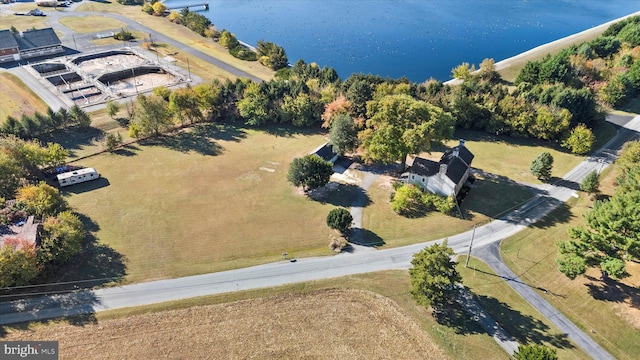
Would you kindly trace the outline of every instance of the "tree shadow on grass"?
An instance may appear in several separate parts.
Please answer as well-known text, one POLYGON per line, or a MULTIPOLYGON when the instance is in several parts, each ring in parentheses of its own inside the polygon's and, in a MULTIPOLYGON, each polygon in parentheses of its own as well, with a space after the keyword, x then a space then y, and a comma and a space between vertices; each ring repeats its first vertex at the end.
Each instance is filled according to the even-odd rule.
POLYGON ((385 243, 383 239, 375 233, 367 229, 357 228, 350 228, 347 239, 349 243, 363 246, 374 247, 379 247, 384 245, 385 243))
POLYGON ((39 137, 39 138, 43 143, 54 142, 59 144, 69 151, 70 157, 76 157, 76 151, 81 150, 83 146, 88 146, 102 138, 104 136, 104 132, 102 130, 92 127, 84 129, 70 128, 56 131, 39 137))
POLYGON ((550 327, 543 322, 533 317, 511 308, 508 304, 504 303, 493 297, 474 294, 477 300, 485 311, 489 313, 491 317, 503 327, 505 331, 514 337, 521 343, 538 343, 545 342, 557 348, 574 348, 565 333, 551 333, 550 327))
POLYGON ((529 185, 518 183, 504 176, 485 172, 481 169, 473 168, 473 174, 476 179, 466 195, 459 203, 466 219, 470 219, 472 212, 485 215, 492 218, 498 218, 506 214, 520 206, 537 194, 545 194, 546 192, 535 187, 529 185), (500 193, 500 197, 495 195, 500 193))
POLYGON ((604 280, 595 278, 590 276, 586 277, 591 281, 585 284, 588 289, 589 293, 594 299, 604 301, 619 303, 626 303, 636 309, 640 309, 640 291, 636 288, 610 278, 604 280))
POLYGON ((246 132, 242 129, 232 125, 223 125, 211 123, 200 123, 188 128, 186 128, 169 135, 164 135, 159 137, 146 139, 140 142, 141 145, 151 145, 167 147, 167 148, 185 153, 193 151, 203 155, 212 156, 220 155, 224 149, 216 140, 233 141, 237 142, 246 137, 246 132))
POLYGON ((366 207, 371 204, 371 200, 365 191, 359 186, 351 184, 346 184, 335 182, 331 182, 321 188, 308 192, 309 198, 324 204, 328 203, 337 206, 348 208, 354 206, 366 207))
POLYGON ((140 148, 132 144, 128 144, 120 147, 113 151, 112 150, 112 154, 127 157, 135 156, 140 149, 140 148))
POLYGON ((484 333, 485 331, 469 312, 459 304, 455 302, 446 307, 435 309, 433 315, 436 321, 440 324, 448 327, 454 330, 456 334, 468 335, 484 333))
POLYGON ((277 137, 290 137, 300 135, 313 135, 318 134, 322 132, 317 126, 311 127, 298 127, 288 124, 265 124, 256 129, 277 137))
POLYGON ((575 216, 571 211, 571 209, 569 205, 563 202, 564 203, 559 203, 557 207, 551 212, 536 222, 529 224, 529 227, 540 229, 549 229, 557 224, 570 222, 575 216))
POLYGON ((182 131, 176 134, 147 139, 140 142, 141 145, 150 146, 161 146, 166 148, 184 153, 195 152, 203 155, 212 156, 216 156, 221 154, 223 150, 222 146, 209 138, 197 135, 190 131, 182 131))

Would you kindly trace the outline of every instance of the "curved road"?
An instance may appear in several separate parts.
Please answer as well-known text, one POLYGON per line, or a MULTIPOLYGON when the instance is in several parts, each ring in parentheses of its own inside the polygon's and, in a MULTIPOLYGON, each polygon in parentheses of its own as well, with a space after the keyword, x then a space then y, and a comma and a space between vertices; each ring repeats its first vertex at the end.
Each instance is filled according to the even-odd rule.
MULTIPOLYGON (((369 252, 359 252, 328 257, 305 258, 293 263, 286 261, 222 272, 101 289, 13 301, 0 304, 0 324, 5 324, 149 304, 192 297, 266 287, 384 270, 409 268, 412 255, 434 241, 408 246, 369 252)), ((535 222, 570 198, 576 192, 568 185, 579 183, 583 177, 593 170, 601 170, 615 160, 618 151, 624 143, 637 138, 640 130, 640 115, 626 124, 610 142, 567 174, 563 180, 544 191, 533 199, 507 216, 475 229, 474 250, 501 276, 509 280, 511 286, 557 326, 573 341, 590 355, 598 359, 614 359, 611 355, 580 330, 542 298, 521 282, 501 261, 495 251, 486 251, 485 246, 499 243, 503 239, 515 234, 527 226, 535 222)), ((458 253, 467 253, 471 235, 471 231, 449 237, 449 245, 458 253)))

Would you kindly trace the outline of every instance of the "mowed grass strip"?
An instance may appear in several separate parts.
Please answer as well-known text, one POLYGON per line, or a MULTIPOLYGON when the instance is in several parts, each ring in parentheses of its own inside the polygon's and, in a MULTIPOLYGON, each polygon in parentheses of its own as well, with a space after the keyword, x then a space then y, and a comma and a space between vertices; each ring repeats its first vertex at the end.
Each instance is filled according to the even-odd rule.
POLYGON ((58 22, 75 32, 82 33, 88 33, 125 28, 126 24, 122 21, 105 16, 95 15, 89 15, 81 17, 73 17, 75 16, 61 17, 58 22))
POLYGON ((0 74, 0 87, 2 95, 0 98, 0 124, 4 122, 9 115, 19 119, 22 114, 32 115, 37 111, 44 113, 47 109, 47 105, 29 88, 16 76, 9 73, 4 72, 0 74))
POLYGON ((585 359, 589 358, 587 354, 576 346, 570 339, 548 320, 544 317, 516 292, 501 278, 496 275, 484 262, 472 257, 469 261, 469 266, 465 268, 466 256, 459 256, 457 268, 463 278, 463 284, 470 289, 483 309, 511 335, 521 344, 540 343, 557 349, 559 359, 585 359))
MULTIPOLYGON (((417 349, 422 349, 421 359, 434 354, 441 358, 456 359, 477 359, 479 355, 491 359, 509 359, 508 355, 485 333, 475 327, 463 331, 438 323, 427 309, 416 305, 409 292, 411 287, 407 271, 396 270, 349 276, 263 289, 236 292, 143 306, 100 312, 94 316, 42 323, 17 324, 5 326, 5 341, 37 337, 58 339, 65 358, 87 348, 97 349, 83 354, 102 354, 108 349, 117 352, 148 341, 163 343, 163 351, 188 351, 189 344, 207 341, 210 345, 223 331, 234 336, 226 341, 214 342, 224 353, 213 358, 225 358, 235 350, 241 353, 247 347, 257 353, 269 355, 266 350, 276 351, 298 345, 305 338, 316 339, 308 348, 315 349, 322 344, 324 352, 317 357, 326 358, 346 347, 357 349, 362 355, 356 358, 401 358, 389 351, 400 345, 405 348, 398 353, 410 355, 417 349), (268 326, 296 328, 299 324, 305 327, 299 335, 286 328, 273 332, 266 332, 268 326), (362 335, 352 334, 352 326, 359 326, 364 319, 368 328, 357 331, 362 335), (170 340, 162 341, 168 334, 163 328, 175 330, 170 340), (368 349, 379 349, 374 356, 366 356, 368 349), (351 346, 355 338, 366 334, 356 345, 351 346), (384 334, 398 335, 389 340, 384 334), (422 339, 417 347, 413 339, 422 339), (335 334, 346 334, 334 339, 335 334), (256 340, 256 332, 262 333, 256 340), (160 323, 169 325, 160 328, 160 323), (150 327, 159 331, 149 331, 150 327)), ((347 358, 349 354, 339 353, 347 358)))
MULTIPOLYGON (((584 225, 583 214, 592 207, 592 201, 582 193, 579 199, 574 199, 553 212, 533 226, 502 242, 501 251, 503 260, 524 281, 534 287, 547 289, 548 293, 539 293, 548 301, 618 359, 640 359, 640 344, 638 337, 640 326, 640 310, 637 305, 640 301, 640 265, 629 261, 627 271, 632 275, 620 281, 602 282, 599 271, 591 270, 584 276, 571 280, 559 272, 555 261, 557 254, 555 242, 568 239, 567 231, 569 227, 584 225)), ((601 179, 601 192, 612 195, 616 172, 607 167, 601 179)))
POLYGON ((329 230, 325 222, 326 215, 333 206, 310 200, 287 182, 286 177, 291 160, 312 150, 325 141, 321 135, 298 134, 284 137, 247 129, 206 124, 198 134, 188 132, 164 138, 154 145, 133 144, 113 154, 107 153, 82 160, 81 165, 95 167, 109 184, 95 190, 89 182, 67 190, 69 203, 80 213, 87 215, 100 229, 95 233, 99 240, 109 245, 128 258, 128 281, 140 281, 205 273, 281 260, 281 253, 287 251, 291 256, 328 255, 329 230))

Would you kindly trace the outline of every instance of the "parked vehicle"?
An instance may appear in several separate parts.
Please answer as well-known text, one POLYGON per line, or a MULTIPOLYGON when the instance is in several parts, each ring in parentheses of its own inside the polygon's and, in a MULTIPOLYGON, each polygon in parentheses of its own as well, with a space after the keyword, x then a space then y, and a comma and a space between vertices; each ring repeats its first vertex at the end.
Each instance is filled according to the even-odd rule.
POLYGON ((80 183, 97 179, 101 176, 94 168, 83 168, 85 169, 80 169, 69 172, 62 173, 57 175, 57 179, 61 187, 67 186, 80 183))

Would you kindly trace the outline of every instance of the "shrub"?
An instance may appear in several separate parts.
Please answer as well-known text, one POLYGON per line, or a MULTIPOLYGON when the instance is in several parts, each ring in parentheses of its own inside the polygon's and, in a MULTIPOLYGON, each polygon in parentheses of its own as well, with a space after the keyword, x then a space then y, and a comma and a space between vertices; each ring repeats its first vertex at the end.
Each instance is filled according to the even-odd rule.
POLYGON ((121 31, 115 34, 114 35, 114 39, 122 41, 127 41, 133 39, 134 39, 134 37, 131 32, 125 31, 123 28, 121 31))
POLYGON ((233 56, 239 59, 249 61, 256 61, 257 59, 257 54, 253 51, 249 49, 248 49, 241 45, 238 45, 228 51, 233 56))

